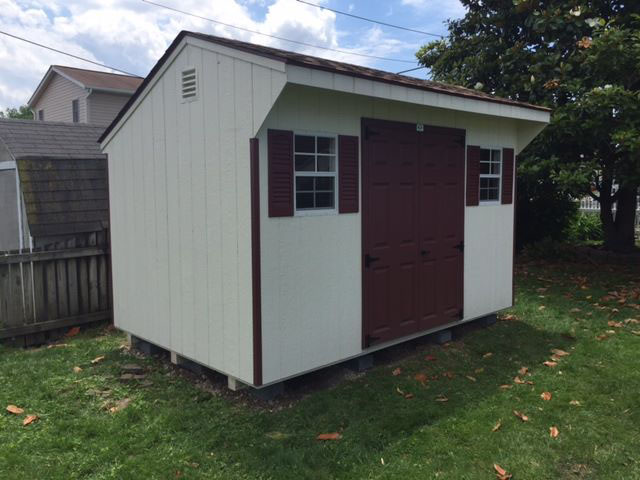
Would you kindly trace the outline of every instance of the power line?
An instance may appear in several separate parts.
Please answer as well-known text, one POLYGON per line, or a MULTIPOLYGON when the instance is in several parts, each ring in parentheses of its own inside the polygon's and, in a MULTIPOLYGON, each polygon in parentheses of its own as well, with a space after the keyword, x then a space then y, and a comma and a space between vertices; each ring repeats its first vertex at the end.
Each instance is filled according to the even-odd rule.
POLYGON ((96 65, 106 68, 131 76, 140 77, 140 76, 129 72, 88 59, 47 46, 9 33, 8 32, 0 31, 0 34, 2 34, 24 42, 44 48, 55 52, 61 54, 80 60, 96 65))
POLYGON ((334 9, 313 3, 303 0, 297 0, 297 2, 301 3, 318 8, 323 10, 327 10, 338 14, 347 16, 361 20, 385 26, 407 31, 441 38, 445 38, 443 35, 431 33, 411 28, 388 23, 364 17, 346 12, 334 9))
POLYGON ((142 2, 162 8, 175 12, 229 27, 275 39, 314 48, 350 55, 374 59, 386 61, 405 63, 415 63, 415 60, 406 60, 383 57, 353 52, 316 45, 296 40, 293 40, 273 35, 226 23, 175 8, 148 0, 141 0, 142 2))
POLYGON ((402 74, 417 70, 425 68, 428 68, 424 66, 420 66, 410 69, 401 71, 396 73, 397 74, 402 74))

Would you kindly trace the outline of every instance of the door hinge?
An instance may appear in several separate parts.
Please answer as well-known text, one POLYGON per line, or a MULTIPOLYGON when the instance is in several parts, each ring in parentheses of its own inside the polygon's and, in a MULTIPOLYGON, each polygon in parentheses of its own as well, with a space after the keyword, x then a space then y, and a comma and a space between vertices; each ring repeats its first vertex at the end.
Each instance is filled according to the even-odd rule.
POLYGON ((367 334, 366 336, 365 334, 365 347, 367 348, 377 341, 380 340, 380 337, 370 336, 372 335, 367 334))
POLYGON ((464 250, 464 241, 460 241, 458 244, 453 247, 454 248, 458 249, 461 252, 465 251, 464 250))
POLYGON ((371 127, 367 126, 365 128, 365 140, 367 140, 372 136, 379 135, 379 133, 372 130, 371 127))
POLYGON ((365 268, 369 268, 371 265, 373 263, 381 259, 378 257, 373 257, 368 254, 365 254, 364 260, 365 268))

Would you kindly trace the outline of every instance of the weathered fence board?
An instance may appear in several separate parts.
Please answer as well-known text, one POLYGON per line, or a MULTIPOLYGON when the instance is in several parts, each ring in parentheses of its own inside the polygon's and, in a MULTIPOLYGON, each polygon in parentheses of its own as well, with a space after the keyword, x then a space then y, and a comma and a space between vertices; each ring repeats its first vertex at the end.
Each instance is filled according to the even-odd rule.
POLYGON ((92 234, 88 240, 75 247, 76 242, 56 243, 51 250, 17 253, 0 256, 0 339, 32 334, 88 322, 110 318, 112 314, 109 253, 106 243, 108 237, 103 234, 99 236, 92 234))

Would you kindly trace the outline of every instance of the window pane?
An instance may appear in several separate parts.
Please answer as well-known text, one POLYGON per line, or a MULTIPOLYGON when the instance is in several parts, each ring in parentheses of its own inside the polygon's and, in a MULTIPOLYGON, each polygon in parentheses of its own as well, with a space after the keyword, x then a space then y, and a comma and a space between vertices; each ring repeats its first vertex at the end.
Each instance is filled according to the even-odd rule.
POLYGON ((501 151, 496 149, 492 150, 491 151, 491 158, 493 162, 495 162, 500 163, 501 159, 501 151))
POLYGON ((491 154, 489 149, 480 149, 480 161, 483 162, 489 162, 490 160, 490 156, 491 154))
POLYGON ((299 191, 313 191, 314 189, 314 177, 296 177, 296 190, 299 191))
POLYGON ((314 197, 314 193, 296 193, 296 209, 312 209, 314 205, 313 201, 314 197))
POLYGON ((335 154, 335 138, 331 137, 317 137, 318 151, 317 153, 335 154))
POLYGON ((333 192, 334 188, 334 177, 315 177, 315 189, 321 191, 329 191, 333 192))
POLYGON ((317 171, 322 172, 331 172, 335 171, 335 156, 317 156, 317 171))
POLYGON ((488 162, 480 162, 480 174, 490 174, 491 172, 490 165, 492 165, 488 162))
POLYGON ((295 152, 304 153, 315 153, 315 136, 311 136, 295 135, 295 152))
POLYGON ((480 188, 495 188, 495 189, 499 188, 499 178, 480 178, 480 188))
POLYGON ((320 193, 316 193, 316 208, 334 208, 334 193, 326 193, 322 192, 320 193))
POLYGON ((295 171, 315 171, 315 155, 295 155, 295 171))

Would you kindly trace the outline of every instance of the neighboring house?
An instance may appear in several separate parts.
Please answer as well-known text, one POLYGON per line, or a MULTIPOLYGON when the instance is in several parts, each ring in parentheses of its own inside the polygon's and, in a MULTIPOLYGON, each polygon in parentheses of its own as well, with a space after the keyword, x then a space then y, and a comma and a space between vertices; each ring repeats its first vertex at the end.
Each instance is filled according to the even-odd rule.
POLYGON ((183 357, 226 374, 233 389, 240 382, 259 388, 419 336, 493 314, 513 304, 513 281, 515 156, 550 122, 548 109, 467 89, 198 33, 181 32, 100 140, 103 151, 108 154, 115 325, 137 338, 170 350, 176 363, 183 357))
POLYGON ((28 105, 34 113, 34 119, 44 121, 87 123, 106 126, 113 120, 119 111, 142 82, 143 78, 56 65, 52 65, 43 78, 30 99, 28 105))
POLYGON ((0 119, 0 251, 9 251, 33 247, 37 248, 107 230, 108 224, 108 200, 106 158, 100 151, 97 139, 104 130, 103 126, 27 120, 0 119))

